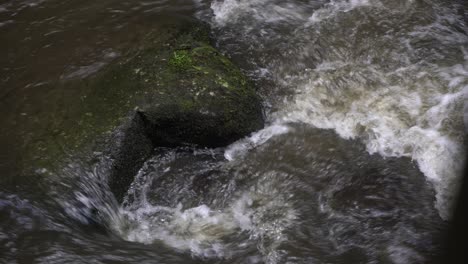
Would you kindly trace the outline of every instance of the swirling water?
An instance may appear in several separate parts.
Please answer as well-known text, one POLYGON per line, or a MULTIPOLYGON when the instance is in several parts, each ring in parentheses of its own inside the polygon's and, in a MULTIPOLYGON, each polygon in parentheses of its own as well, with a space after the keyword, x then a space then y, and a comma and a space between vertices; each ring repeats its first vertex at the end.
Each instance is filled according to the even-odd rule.
MULTIPOLYGON (((159 148, 140 170, 121 205, 116 202, 106 185, 105 168, 72 162, 60 173, 44 172, 47 178, 40 186, 29 180, 15 180, 0 187, 0 260, 9 263, 321 263, 435 263, 441 251, 440 238, 446 228, 444 220, 449 218, 465 155, 465 101, 468 90, 468 6, 463 1, 335 0, 284 1, 270 0, 200 0, 135 2, 21 1, 0 4, 0 33, 9 39, 0 45, 7 55, 0 62, 2 67, 1 94, 4 101, 2 112, 20 112, 24 97, 34 97, 33 88, 52 80, 82 77, 92 74, 121 54, 143 32, 171 15, 194 16, 209 23, 218 46, 256 81, 265 103, 267 123, 264 129, 225 148, 215 149, 178 148, 174 149, 159 148)), ((0 155, 7 165, 20 155, 15 153, 10 133, 5 130, 1 135, 3 149, 0 155)), ((2 126, 9 126, 16 117, 4 119, 2 126)), ((1 171, 8 178, 12 169, 1 171)))

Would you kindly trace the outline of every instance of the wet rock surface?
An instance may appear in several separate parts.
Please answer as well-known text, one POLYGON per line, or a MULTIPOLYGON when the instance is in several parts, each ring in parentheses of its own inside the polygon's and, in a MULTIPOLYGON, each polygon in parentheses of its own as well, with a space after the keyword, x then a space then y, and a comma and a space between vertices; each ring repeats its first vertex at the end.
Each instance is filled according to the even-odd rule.
POLYGON ((55 169, 65 162, 75 158, 85 158, 93 151, 106 153, 111 160, 109 184, 117 199, 121 200, 122 196, 143 163, 151 154, 154 147, 161 146, 175 147, 189 145, 203 147, 215 147, 224 146, 264 126, 261 104, 252 84, 231 61, 210 45, 209 28, 195 21, 183 20, 163 26, 145 36, 138 48, 129 52, 94 75, 82 80, 71 80, 54 84, 46 84, 49 95, 47 102, 37 104, 35 118, 19 127, 20 140, 24 141, 22 167, 27 170, 40 168, 55 169), (49 89, 51 85, 55 85, 55 89, 49 89))

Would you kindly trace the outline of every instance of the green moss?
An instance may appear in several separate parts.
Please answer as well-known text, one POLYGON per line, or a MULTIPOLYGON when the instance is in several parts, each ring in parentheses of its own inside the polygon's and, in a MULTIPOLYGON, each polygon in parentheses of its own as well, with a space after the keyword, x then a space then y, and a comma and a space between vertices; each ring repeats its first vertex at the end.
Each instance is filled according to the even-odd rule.
POLYGON ((186 50, 176 50, 178 51, 174 51, 172 56, 169 61, 169 65, 175 69, 179 71, 181 71, 189 69, 192 67, 192 61, 191 54, 186 50))
MULTIPOLYGON (((178 130, 201 135, 206 132, 207 128, 221 127, 218 134, 227 135, 231 133, 242 136, 258 128, 261 123, 259 115, 258 99, 253 88, 239 69, 227 58, 220 53, 208 43, 208 31, 202 27, 191 27, 190 30, 180 32, 174 29, 161 39, 165 41, 153 41, 159 38, 158 34, 148 36, 148 40, 143 41, 146 46, 131 53, 94 76, 84 81, 79 80, 58 84, 53 93, 42 95, 40 102, 44 102, 44 112, 35 116, 41 123, 41 130, 33 123, 25 130, 34 131, 34 136, 27 148, 29 153, 25 163, 30 163, 34 166, 51 167, 53 163, 62 159, 66 153, 75 153, 89 147, 97 138, 106 136, 117 127, 132 109, 138 107, 144 111, 159 106, 170 105, 169 110, 154 113, 164 118, 178 111, 188 114, 192 129, 182 128, 178 130), (79 91, 79 93, 62 97, 63 91, 79 91), (51 102, 57 102, 56 110, 50 111, 51 102), (218 115, 223 118, 221 126, 218 115)), ((186 136, 181 131, 181 137, 186 136)))

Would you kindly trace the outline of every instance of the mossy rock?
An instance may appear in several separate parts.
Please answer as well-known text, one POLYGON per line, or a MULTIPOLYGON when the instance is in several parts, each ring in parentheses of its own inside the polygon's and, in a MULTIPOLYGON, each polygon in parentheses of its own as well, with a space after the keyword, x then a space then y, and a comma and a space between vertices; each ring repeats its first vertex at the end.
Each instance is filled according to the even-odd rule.
POLYGON ((152 138, 160 145, 196 144, 211 147, 224 146, 262 127, 262 113, 258 98, 253 87, 237 67, 206 42, 193 41, 190 47, 179 44, 174 52, 168 51, 157 55, 150 52, 142 56, 142 60, 137 63, 142 85, 148 87, 158 87, 157 92, 148 96, 140 106, 142 112, 152 126, 152 138), (155 56, 159 60, 152 60, 155 56))
MULTIPOLYGON (((209 28, 191 19, 169 24, 147 35, 137 47, 93 76, 80 80, 71 80, 46 84, 38 88, 34 98, 26 100, 20 111, 28 113, 23 122, 16 122, 20 113, 11 118, 17 123, 10 133, 20 138, 21 146, 15 150, 21 158, 20 166, 22 170, 34 171, 59 170, 60 166, 79 156, 89 157, 93 151, 107 153, 113 161, 111 172, 111 188, 118 189, 118 199, 154 147, 163 146, 197 145, 203 147, 217 147, 224 146, 261 128, 263 124, 261 105, 253 86, 236 66, 210 44, 209 28)), ((20 178, 15 178, 13 184, 17 185, 20 178)))
POLYGON ((207 27, 193 23, 180 27, 168 41, 161 43, 157 36, 148 36, 149 48, 143 49, 136 54, 129 60, 114 66, 96 79, 93 85, 117 95, 118 101, 117 108, 127 108, 138 109, 149 126, 150 137, 157 146, 193 144, 210 147, 224 146, 261 128, 263 124, 261 105, 254 88, 238 68, 227 58, 209 44, 209 32, 207 27), (152 43, 152 39, 156 39, 156 43, 152 43))

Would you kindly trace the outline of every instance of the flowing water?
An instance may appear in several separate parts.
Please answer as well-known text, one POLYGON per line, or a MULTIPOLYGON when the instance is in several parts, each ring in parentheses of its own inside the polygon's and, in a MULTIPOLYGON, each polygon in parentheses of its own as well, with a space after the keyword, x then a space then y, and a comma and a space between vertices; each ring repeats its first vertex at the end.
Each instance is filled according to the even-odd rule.
POLYGON ((15 263, 435 263, 441 252, 440 236, 444 234, 460 179, 464 158, 468 109, 464 104, 468 91, 468 4, 462 0, 276 0, 78 1, 29 0, 0 2, 0 74, 1 111, 2 179, 0 189, 0 262, 15 263), (25 110, 40 102, 43 83, 90 76, 120 56, 148 31, 166 20, 184 16, 195 17, 210 24, 216 45, 256 81, 265 106, 267 122, 264 129, 225 148, 213 149, 179 148, 158 148, 137 174, 122 204, 118 204, 106 184, 105 167, 72 162, 59 174, 49 173, 40 185, 32 179, 15 179, 15 163, 21 156, 14 128, 22 118, 35 118, 25 110))

